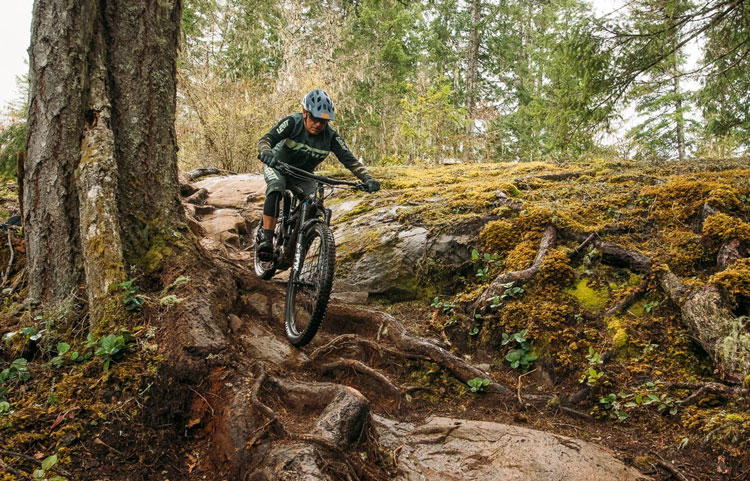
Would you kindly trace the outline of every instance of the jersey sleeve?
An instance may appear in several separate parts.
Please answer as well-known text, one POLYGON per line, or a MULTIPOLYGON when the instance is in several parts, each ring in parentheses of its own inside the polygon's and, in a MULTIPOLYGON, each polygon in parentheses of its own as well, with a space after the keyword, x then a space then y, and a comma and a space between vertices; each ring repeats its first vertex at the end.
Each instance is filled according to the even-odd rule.
POLYGON ((346 145, 342 137, 336 132, 332 138, 330 150, 334 153, 339 161, 346 167, 360 180, 364 182, 372 178, 367 169, 362 162, 353 155, 346 145))
POLYGON ((261 138, 258 145, 258 153, 271 149, 282 140, 289 137, 292 133, 296 122, 292 116, 288 116, 283 119, 261 138))

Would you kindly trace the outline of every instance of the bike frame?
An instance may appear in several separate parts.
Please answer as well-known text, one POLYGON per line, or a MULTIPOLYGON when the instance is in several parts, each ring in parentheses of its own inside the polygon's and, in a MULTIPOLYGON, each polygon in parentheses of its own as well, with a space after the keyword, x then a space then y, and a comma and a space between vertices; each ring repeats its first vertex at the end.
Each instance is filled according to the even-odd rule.
POLYGON ((276 258, 276 269, 283 270, 292 267, 291 276, 296 276, 300 267, 303 235, 301 236, 309 226, 320 222, 329 225, 331 217, 331 210, 324 207, 324 190, 326 186, 335 186, 342 185, 363 189, 363 183, 335 179, 323 176, 316 175, 284 163, 278 163, 275 168, 284 174, 300 178, 315 180, 315 192, 305 197, 298 193, 287 190, 284 194, 283 199, 282 215, 279 223, 280 227, 276 244, 279 248, 279 252, 276 258))

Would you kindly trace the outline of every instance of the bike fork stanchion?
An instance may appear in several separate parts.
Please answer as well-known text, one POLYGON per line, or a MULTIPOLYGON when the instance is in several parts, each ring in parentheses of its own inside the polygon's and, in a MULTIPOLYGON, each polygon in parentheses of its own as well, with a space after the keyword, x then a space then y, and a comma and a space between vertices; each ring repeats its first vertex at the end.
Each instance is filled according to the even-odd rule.
POLYGON ((290 275, 290 279, 292 282, 296 282, 300 271, 300 267, 302 263, 302 259, 304 240, 304 227, 307 217, 309 209, 309 205, 306 200, 301 206, 299 223, 300 229, 297 235, 294 261, 290 275))

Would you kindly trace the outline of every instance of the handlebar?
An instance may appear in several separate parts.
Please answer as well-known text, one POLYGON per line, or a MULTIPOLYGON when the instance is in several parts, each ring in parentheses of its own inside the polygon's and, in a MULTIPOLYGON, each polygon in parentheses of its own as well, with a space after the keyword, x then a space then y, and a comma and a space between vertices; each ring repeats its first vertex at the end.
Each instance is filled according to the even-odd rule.
POLYGON ((358 190, 365 190, 366 188, 364 182, 357 182, 335 179, 329 177, 317 175, 283 162, 278 161, 274 167, 275 168, 283 173, 291 175, 315 180, 328 185, 343 185, 350 186, 358 190))

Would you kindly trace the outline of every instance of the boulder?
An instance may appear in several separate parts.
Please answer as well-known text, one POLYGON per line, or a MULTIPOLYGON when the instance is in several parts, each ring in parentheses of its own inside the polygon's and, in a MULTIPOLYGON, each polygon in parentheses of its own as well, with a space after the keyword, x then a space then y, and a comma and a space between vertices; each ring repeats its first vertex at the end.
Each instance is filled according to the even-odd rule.
POLYGON ((391 450, 402 446, 396 462, 402 471, 396 479, 402 481, 453 481, 472 480, 495 481, 569 481, 592 480, 642 481, 650 479, 635 469, 627 466, 603 448, 581 440, 516 426, 488 422, 436 417, 419 426, 406 423, 400 423, 376 416, 376 422, 382 443, 391 450))

